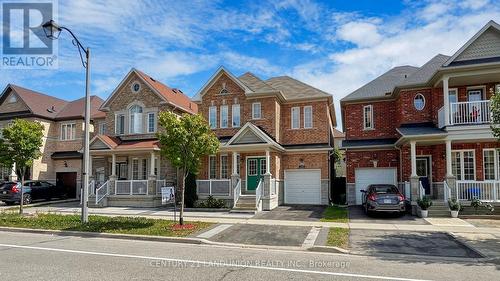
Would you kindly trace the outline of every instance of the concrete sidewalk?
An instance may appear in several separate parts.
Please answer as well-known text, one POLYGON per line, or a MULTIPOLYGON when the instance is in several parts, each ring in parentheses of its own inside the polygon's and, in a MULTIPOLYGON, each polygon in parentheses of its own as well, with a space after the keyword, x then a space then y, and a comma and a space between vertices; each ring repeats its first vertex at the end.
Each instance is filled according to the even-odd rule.
MULTIPOLYGON (((500 235, 500 228, 494 227, 477 227, 460 219, 444 218, 437 218, 427 219, 428 224, 423 225, 415 224, 379 223, 342 223, 313 221, 275 220, 257 219, 251 214, 246 214, 230 213, 226 211, 214 212, 185 211, 185 220, 209 222, 224 224, 242 224, 280 226, 298 226, 321 227, 338 227, 342 228, 399 231, 441 232, 452 232, 480 234, 489 234, 500 235)), ((173 219, 173 211, 159 208, 129 208, 110 207, 106 208, 89 208, 89 214, 109 216, 132 216, 165 219, 173 219)), ((80 212, 81 208, 69 205, 59 204, 54 206, 45 206, 26 208, 24 213, 52 213, 75 214, 80 212)))

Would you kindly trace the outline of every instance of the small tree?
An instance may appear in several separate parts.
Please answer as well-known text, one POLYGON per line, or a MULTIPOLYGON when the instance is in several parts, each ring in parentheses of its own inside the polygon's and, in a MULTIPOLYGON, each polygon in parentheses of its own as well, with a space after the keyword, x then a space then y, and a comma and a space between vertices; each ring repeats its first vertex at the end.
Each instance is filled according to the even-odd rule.
POLYGON ((337 169, 340 165, 342 157, 343 157, 342 153, 339 149, 335 147, 332 151, 331 154, 332 155, 335 169, 334 170, 335 174, 334 177, 336 177, 337 169))
POLYGON ((21 181, 21 196, 19 213, 23 214, 24 188, 24 179, 27 169, 32 166, 34 159, 38 158, 42 155, 41 151, 44 126, 38 122, 21 119, 16 119, 11 125, 3 129, 3 136, 0 140, 0 162, 7 166, 12 166, 15 162, 16 168, 20 173, 21 181))
POLYGON ((179 116, 171 112, 166 111, 159 114, 159 125, 164 129, 157 134, 161 147, 161 151, 162 155, 169 159, 173 166, 180 168, 182 171, 182 182, 180 187, 181 199, 181 206, 180 210, 179 223, 183 225, 185 186, 186 179, 189 173, 197 174, 201 163, 201 158, 204 156, 217 153, 219 146, 219 141, 203 117, 199 115, 184 114, 179 116))
POLYGON ((491 111, 492 121, 491 128, 494 136, 498 139, 500 139, 500 92, 497 91, 490 99, 491 105, 491 111))

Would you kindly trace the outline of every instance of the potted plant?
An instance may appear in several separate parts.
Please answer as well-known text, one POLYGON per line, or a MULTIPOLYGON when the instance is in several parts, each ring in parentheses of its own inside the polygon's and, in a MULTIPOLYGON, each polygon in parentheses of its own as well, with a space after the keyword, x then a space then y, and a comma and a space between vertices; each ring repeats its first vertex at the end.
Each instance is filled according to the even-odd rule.
POLYGON ((423 198, 417 200, 417 203, 420 208, 420 214, 422 218, 426 218, 428 215, 428 207, 429 209, 432 205, 432 201, 428 196, 424 196, 423 198))
POLYGON ((453 218, 457 218, 458 216, 459 211, 461 210, 461 203, 454 198, 450 200, 448 200, 448 204, 451 212, 451 217, 453 218))

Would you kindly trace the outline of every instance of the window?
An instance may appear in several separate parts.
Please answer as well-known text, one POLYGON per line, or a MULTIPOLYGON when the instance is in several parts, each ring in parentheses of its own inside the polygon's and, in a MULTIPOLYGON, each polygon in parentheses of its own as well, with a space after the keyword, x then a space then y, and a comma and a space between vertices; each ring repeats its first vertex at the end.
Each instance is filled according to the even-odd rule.
POLYGON ((495 150, 493 149, 489 149, 487 150, 483 150, 483 159, 484 179, 487 180, 495 180, 496 176, 495 175, 495 150))
POLYGON ((221 164, 220 171, 220 175, 222 179, 227 179, 228 177, 228 155, 221 155, 220 158, 220 166, 221 164))
POLYGON ((147 165, 147 159, 142 158, 144 159, 141 160, 142 164, 142 179, 145 180, 146 180, 148 176, 147 169, 148 168, 147 165))
POLYGON ((372 129, 374 128, 373 123, 373 110, 372 105, 368 105, 363 107, 364 125, 364 129, 372 129))
POLYGON ((15 94, 11 94, 9 98, 7 103, 16 103, 17 101, 17 96, 15 94))
POLYGON ((209 178, 212 179, 216 179, 216 157, 212 155, 210 156, 209 157, 209 178))
POLYGON ((495 93, 500 93, 500 84, 496 84, 495 87, 495 93))
POLYGON ((475 180, 475 158, 474 151, 470 150, 465 151, 452 151, 452 170, 457 180, 475 180))
POLYGON ((260 119, 261 117, 261 103, 259 102, 255 102, 257 103, 252 103, 252 119, 260 119))
POLYGON ((300 127, 300 107, 292 107, 291 112, 291 128, 294 129, 299 129, 300 127))
POLYGON ((226 105, 222 105, 220 108, 220 128, 227 128, 228 126, 228 106, 226 105))
POLYGON ((449 89, 449 98, 448 98, 450 103, 454 103, 458 102, 457 93, 458 92, 457 89, 449 89))
POLYGON ((129 109, 130 123, 130 133, 133 134, 139 134, 143 132, 142 128, 143 126, 142 120, 142 116, 143 108, 138 105, 134 105, 129 109))
POLYGON ((232 107, 232 127, 240 127, 240 105, 238 104, 233 104, 232 107))
POLYGON ((100 123, 99 124, 99 134, 103 135, 106 134, 106 123, 102 122, 100 123))
POLYGON ((139 180, 139 161, 137 158, 132 160, 132 180, 139 180))
POLYGON ((261 159, 260 162, 260 174, 262 175, 266 174, 266 159, 261 159))
POLYGON ((418 93, 414 98, 414 106, 416 110, 420 111, 424 109, 425 105, 425 98, 422 94, 418 93))
POLYGON ((248 174, 249 176, 253 176, 257 175, 257 159, 249 159, 248 162, 248 174))
POLYGON ((115 133, 119 135, 123 135, 125 132, 125 115, 121 114, 119 115, 117 115, 116 118, 115 133))
POLYGON ((312 106, 305 106, 304 109, 304 128, 311 128, 313 127, 312 116, 312 106))
POLYGON ((155 113, 153 112, 149 113, 148 114, 148 133, 154 133, 156 130, 156 124, 155 113))
POLYGON ((132 88, 131 86, 133 92, 135 93, 139 92, 140 88, 140 83, 136 82, 134 84, 133 82, 132 88))
POLYGON ((211 106, 209 109, 209 124, 211 129, 217 128, 217 107, 215 106, 211 106))
POLYGON ((62 124, 61 127, 61 135, 60 139, 63 140, 75 140, 76 136, 76 124, 74 123, 70 123, 72 124, 62 124))

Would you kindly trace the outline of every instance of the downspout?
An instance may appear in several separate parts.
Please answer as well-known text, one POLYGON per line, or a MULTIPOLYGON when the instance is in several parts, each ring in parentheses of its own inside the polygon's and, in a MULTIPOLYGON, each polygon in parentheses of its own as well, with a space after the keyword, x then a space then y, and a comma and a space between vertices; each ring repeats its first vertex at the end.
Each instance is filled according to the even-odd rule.
POLYGON ((402 183, 403 182, 403 178, 402 163, 402 149, 399 147, 395 146, 395 147, 399 152, 399 179, 402 183))

